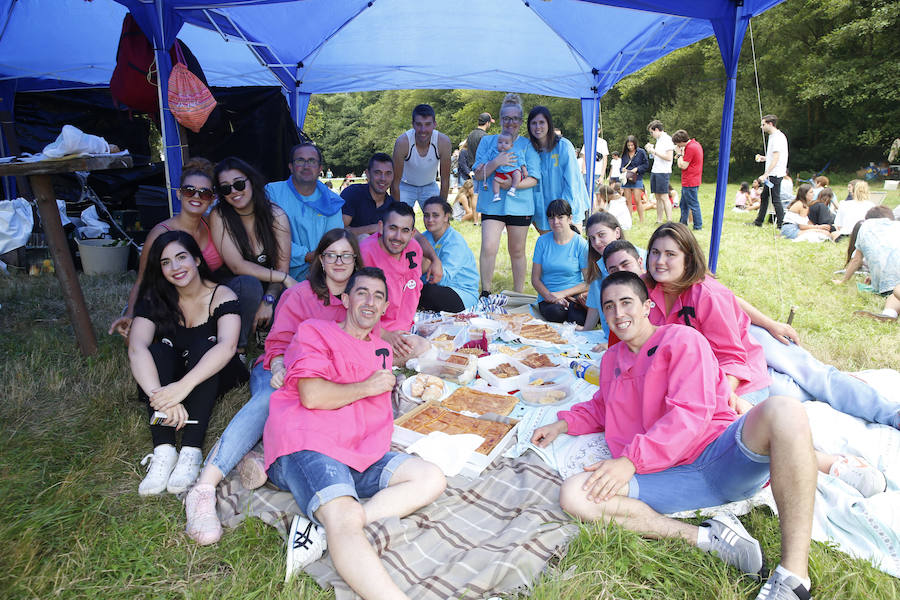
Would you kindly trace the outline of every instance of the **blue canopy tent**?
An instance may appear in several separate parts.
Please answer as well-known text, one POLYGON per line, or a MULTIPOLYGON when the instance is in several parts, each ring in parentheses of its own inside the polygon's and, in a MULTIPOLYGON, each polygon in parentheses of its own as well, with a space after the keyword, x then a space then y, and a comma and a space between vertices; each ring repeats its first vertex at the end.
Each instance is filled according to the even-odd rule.
MULTIPOLYGON (((309 0, 287 2, 281 0, 115 0, 130 10, 157 50, 168 180, 176 182, 180 171, 180 151, 174 120, 165 108, 165 87, 171 67, 167 50, 177 35, 187 40, 205 69, 211 69, 203 45, 192 45, 182 29, 191 26, 207 30, 256 59, 285 89, 296 122, 302 127, 311 94, 411 88, 511 90, 581 99, 584 122, 584 143, 588 156, 595 152, 600 97, 620 79, 672 51, 714 34, 719 42, 727 77, 722 123, 710 267, 715 270, 724 209, 733 116, 736 70, 741 44, 750 18, 777 4, 782 0, 496 0, 309 0), (459 58, 462 53, 472 58, 469 64, 459 58)), ((7 29, 0 37, 0 81, 8 81, 5 55, 7 29)), ((66 52, 54 44, 48 49, 57 65, 66 63, 66 52)), ((0 0, 10 10, 27 3, 0 0)), ((57 78, 71 77, 74 72, 61 68, 57 78)), ((14 47, 19 52, 30 46, 22 40, 14 47)), ((10 77, 28 77, 23 73, 11 73, 10 77)), ((79 0, 67 0, 67 8, 79 0)))

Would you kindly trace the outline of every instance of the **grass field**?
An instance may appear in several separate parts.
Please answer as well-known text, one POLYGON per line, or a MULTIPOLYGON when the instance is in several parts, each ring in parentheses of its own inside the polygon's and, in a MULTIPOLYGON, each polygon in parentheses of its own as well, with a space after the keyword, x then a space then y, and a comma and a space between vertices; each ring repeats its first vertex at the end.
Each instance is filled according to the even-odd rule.
MULTIPOLYGON (((227 533, 219 544, 201 549, 184 535, 183 508, 174 497, 139 498, 136 491, 144 470, 137 463, 151 449, 144 408, 132 400, 135 392, 122 340, 105 335, 107 326, 122 308, 134 275, 80 278, 100 342, 99 354, 85 359, 78 354, 55 278, 0 277, 0 504, 0 598, 334 598, 305 576, 283 586, 283 543, 274 530, 254 519, 227 533)), ((834 270, 843 268, 846 245, 797 243, 773 239, 772 230, 744 227, 751 215, 734 213, 727 207, 718 276, 722 282, 772 316, 783 320, 792 304, 799 307, 794 323, 806 346, 820 358, 849 370, 878 367, 900 368, 900 337, 897 325, 852 318, 853 309, 881 310, 882 299, 829 283, 834 270)), ((563 559, 538 581, 530 597, 540 599, 633 598, 752 599, 759 586, 711 557, 677 542, 645 541, 619 528, 585 525, 563 559)), ((811 563, 814 595, 820 600, 858 598, 900 599, 900 582, 827 546, 814 542, 811 563)), ((757 509, 742 520, 762 542, 770 564, 778 562, 778 521, 766 510, 757 509)), ((229 394, 216 410, 207 444, 211 444, 248 395, 246 386, 229 394)), ((705 227, 698 238, 708 248, 713 185, 701 188, 705 227)), ((508 258, 502 250, 493 289, 511 287, 508 258)), ((654 225, 648 223, 629 232, 629 239, 644 247, 654 225)), ((457 224, 477 253, 480 230, 468 223, 457 224)), ((893 191, 885 203, 896 207, 899 193, 893 191)), ((529 234, 530 249, 537 236, 529 234)))

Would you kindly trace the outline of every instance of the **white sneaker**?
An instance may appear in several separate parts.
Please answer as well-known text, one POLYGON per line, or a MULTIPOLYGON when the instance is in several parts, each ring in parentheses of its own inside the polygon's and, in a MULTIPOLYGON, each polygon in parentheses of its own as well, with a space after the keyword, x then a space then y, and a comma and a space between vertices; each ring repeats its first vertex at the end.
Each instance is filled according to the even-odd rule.
POLYGON ((139 494, 143 496, 162 494, 166 489, 167 483, 178 459, 178 453, 174 446, 166 443, 155 447, 153 453, 146 455, 140 464, 144 466, 149 462, 147 474, 140 484, 138 490, 139 494))
POLYGON ((870 497, 885 491, 887 486, 885 475, 863 458, 855 456, 839 456, 830 469, 828 474, 843 481, 856 489, 865 497, 870 497))
POLYGON ((306 518, 300 515, 295 515, 288 532, 286 564, 285 583, 288 583, 294 574, 308 565, 322 557, 327 547, 327 541, 323 530, 306 518))
POLYGON ((177 464, 169 476, 166 488, 169 493, 176 494, 186 491, 194 482, 197 478, 200 472, 202 464, 202 453, 199 447, 182 447, 179 455, 177 464))

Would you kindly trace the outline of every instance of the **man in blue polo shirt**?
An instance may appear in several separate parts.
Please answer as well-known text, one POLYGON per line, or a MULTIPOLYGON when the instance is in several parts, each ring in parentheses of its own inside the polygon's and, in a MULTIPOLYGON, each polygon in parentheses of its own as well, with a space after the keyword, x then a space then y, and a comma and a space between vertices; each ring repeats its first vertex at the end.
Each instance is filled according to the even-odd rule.
POLYGON ((361 238, 379 231, 379 223, 389 207, 394 201, 393 197, 388 193, 393 179, 393 164, 392 159, 388 154, 378 152, 370 158, 366 171, 367 177, 367 183, 350 185, 341 192, 341 196, 344 201, 342 210, 344 227, 361 238))
POLYGON ((287 213, 291 230, 291 248, 290 275, 299 282, 307 278, 314 251, 324 233, 335 228, 343 228, 341 208, 344 200, 318 180, 318 175, 321 169, 322 157, 320 150, 312 142, 304 142, 291 149, 289 167, 291 175, 287 180, 268 184, 266 188, 269 198, 287 213))

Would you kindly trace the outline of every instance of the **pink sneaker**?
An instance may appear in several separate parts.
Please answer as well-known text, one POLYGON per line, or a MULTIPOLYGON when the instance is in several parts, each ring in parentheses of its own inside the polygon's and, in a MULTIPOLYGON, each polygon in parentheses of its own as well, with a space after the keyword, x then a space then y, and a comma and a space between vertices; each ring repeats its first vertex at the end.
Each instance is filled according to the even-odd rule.
POLYGON ((268 477, 264 467, 264 460, 263 456, 256 452, 252 451, 246 454, 237 465, 237 469, 239 474, 242 486, 246 489, 251 490, 259 488, 266 483, 268 477))
POLYGON ((221 538, 222 528, 216 512, 216 492, 214 486, 207 484, 196 484, 188 493, 184 501, 187 520, 186 530, 189 537, 201 545, 210 545, 216 543, 221 538))

